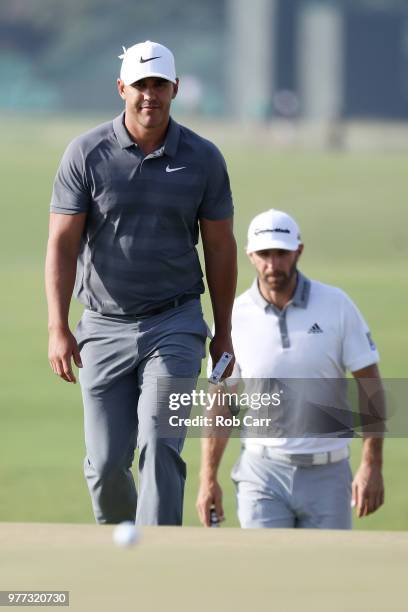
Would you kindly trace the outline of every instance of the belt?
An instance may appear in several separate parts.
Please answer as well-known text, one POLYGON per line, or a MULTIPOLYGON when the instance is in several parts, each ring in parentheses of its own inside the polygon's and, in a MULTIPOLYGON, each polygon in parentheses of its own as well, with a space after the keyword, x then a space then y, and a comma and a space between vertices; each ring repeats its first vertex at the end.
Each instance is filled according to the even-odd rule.
POLYGON ((292 454, 279 452, 275 448, 260 444, 253 443, 249 443, 244 445, 245 450, 262 457, 266 457, 272 459, 285 462, 294 465, 304 467, 319 465, 325 465, 329 463, 335 463, 340 461, 349 457, 349 451, 348 447, 337 450, 317 453, 296 453, 292 454))
MULTIPOLYGON (((195 294, 186 294, 174 299, 161 306, 139 314, 136 313, 134 314, 113 315, 113 316, 127 318, 143 319, 160 314, 177 307, 182 305, 189 301, 195 299, 199 299, 199 296, 195 294)), ((112 316, 111 314, 106 316, 112 316)))

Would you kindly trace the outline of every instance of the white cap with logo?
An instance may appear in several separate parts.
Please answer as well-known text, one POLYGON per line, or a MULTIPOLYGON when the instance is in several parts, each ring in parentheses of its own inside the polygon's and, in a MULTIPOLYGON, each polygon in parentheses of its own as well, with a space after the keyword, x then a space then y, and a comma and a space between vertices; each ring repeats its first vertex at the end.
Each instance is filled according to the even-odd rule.
POLYGON ((127 49, 123 47, 124 53, 118 57, 123 60, 120 73, 120 77, 125 85, 130 85, 135 82, 144 78, 151 77, 159 77, 167 80, 176 83, 176 74, 174 57, 171 51, 161 44, 150 41, 136 44, 127 49))
POLYGON ((300 231, 298 226, 294 219, 284 212, 277 210, 271 209, 256 216, 251 222, 248 231, 248 241, 246 249, 246 253, 270 249, 281 249, 295 251, 301 243, 300 231))

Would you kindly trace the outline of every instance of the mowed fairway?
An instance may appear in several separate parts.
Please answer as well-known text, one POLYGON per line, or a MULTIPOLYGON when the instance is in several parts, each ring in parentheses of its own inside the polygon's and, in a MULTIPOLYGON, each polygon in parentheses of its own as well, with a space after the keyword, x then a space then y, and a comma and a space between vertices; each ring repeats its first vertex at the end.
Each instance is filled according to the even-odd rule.
POLYGON ((406 561, 408 553, 408 533, 378 533, 313 531, 213 529, 155 527, 143 529, 141 543, 130 549, 118 549, 112 542, 112 526, 3 524, 0 528, 1 589, 14 590, 70 591, 70 610, 77 612, 87 612, 97 610, 101 612, 141 610, 148 612, 163 610, 186 612, 273 610, 285 612, 329 612, 359 611, 382 612, 387 609, 396 612, 406 610, 406 561))
MULTIPOLYGON (((43 263, 46 246, 48 210, 53 177, 65 146, 73 136, 98 123, 99 119, 43 119, 18 121, 14 118, 3 118, 0 157, 2 172, 2 256, 0 264, 2 282, 1 353, 2 383, 0 389, 1 416, 0 521, 79 523, 93 522, 88 495, 82 475, 83 446, 80 389, 57 379, 49 369, 47 359, 47 328, 43 281, 43 263)), ((236 230, 240 262, 239 293, 248 287, 253 273, 244 253, 246 228, 250 219, 257 213, 269 207, 283 208, 299 220, 306 246, 301 268, 310 277, 338 285, 347 291, 360 307, 370 325, 382 357, 381 371, 388 378, 407 378, 408 289, 406 265, 408 253, 408 220, 406 174, 408 155, 393 153, 360 153, 278 152, 255 142, 232 147, 227 134, 220 132, 220 142, 229 167, 236 208, 236 230)), ((408 445, 403 439, 387 439, 385 458, 386 504, 375 516, 354 523, 357 529, 408 530, 408 494, 406 488, 408 445)), ((198 525, 194 508, 199 460, 199 440, 188 439, 184 453, 189 475, 185 503, 185 525, 198 525)), ((239 441, 233 440, 227 452, 221 476, 225 491, 226 526, 236 526, 234 496, 228 474, 239 450, 239 441)), ((203 301, 208 323, 212 322, 207 294, 203 301)), ((232 592, 241 586, 234 583, 233 567, 228 569, 232 592)), ((217 140, 217 130, 204 128, 200 132, 217 140)), ((76 305, 71 312, 73 325, 78 319, 81 309, 76 305)), ((360 442, 353 444, 353 462, 356 466, 360 442)), ((180 574, 180 599, 183 592, 183 578, 180 574)), ((274 549, 272 545, 263 551, 266 556, 274 549)), ((340 564, 346 563, 346 547, 340 564)), ((275 574, 272 564, 268 575, 275 574)))

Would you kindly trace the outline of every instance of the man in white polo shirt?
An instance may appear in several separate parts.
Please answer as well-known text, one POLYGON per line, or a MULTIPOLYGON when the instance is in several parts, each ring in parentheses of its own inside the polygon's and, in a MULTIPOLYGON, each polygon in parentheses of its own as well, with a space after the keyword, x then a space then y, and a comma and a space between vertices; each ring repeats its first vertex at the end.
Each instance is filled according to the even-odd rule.
MULTIPOLYGON (((255 217, 249 226, 247 253, 257 272, 257 277, 252 286, 235 300, 232 319, 232 337, 236 360, 232 379, 242 378, 251 385, 264 378, 266 384, 292 378, 296 390, 296 383, 303 383, 305 394, 323 394, 322 407, 334 405, 335 421, 346 402, 346 371, 352 372, 360 389, 368 384, 377 391, 382 391, 380 375, 377 365, 379 357, 366 322, 349 297, 340 289, 308 279, 296 269, 303 249, 298 226, 290 216, 281 211, 270 210, 255 217)), ((348 444, 351 430, 346 427, 337 435, 312 437, 305 435, 297 438, 292 427, 286 437, 250 437, 250 426, 244 432, 243 449, 232 473, 237 492, 238 516, 242 527, 296 527, 346 529, 351 528, 351 506, 355 504, 358 517, 368 516, 384 503, 384 492, 382 473, 383 422, 380 418, 380 433, 364 432, 361 463, 353 481, 348 458, 348 444)), ((219 434, 202 439, 202 460, 197 508, 202 524, 210 525, 210 509, 213 505, 219 518, 223 520, 222 491, 217 479, 217 471, 229 437, 219 434)), ((275 433, 288 417, 284 410, 276 408, 275 433)), ((367 396, 359 393, 361 411, 367 396)), ((237 385, 230 387, 229 392, 237 389, 237 385)), ((385 408, 380 400, 382 415, 385 408)))

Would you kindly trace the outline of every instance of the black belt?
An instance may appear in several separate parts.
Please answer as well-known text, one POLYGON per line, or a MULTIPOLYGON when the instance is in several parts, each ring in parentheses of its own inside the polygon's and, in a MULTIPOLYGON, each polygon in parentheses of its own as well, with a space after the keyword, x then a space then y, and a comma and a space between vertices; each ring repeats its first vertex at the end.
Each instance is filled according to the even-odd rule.
POLYGON ((139 314, 120 315, 123 316, 133 318, 142 319, 157 315, 182 305, 191 300, 195 299, 199 299, 199 296, 195 294, 185 294, 178 298, 176 298, 159 307, 150 310, 139 314))

